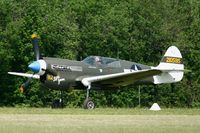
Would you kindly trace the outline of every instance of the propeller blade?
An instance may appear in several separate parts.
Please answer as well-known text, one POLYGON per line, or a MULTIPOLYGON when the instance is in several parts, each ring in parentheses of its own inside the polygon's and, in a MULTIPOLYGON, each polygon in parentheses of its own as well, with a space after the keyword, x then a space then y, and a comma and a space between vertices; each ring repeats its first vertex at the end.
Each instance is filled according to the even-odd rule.
POLYGON ((26 82, 21 85, 20 89, 19 89, 22 94, 27 87, 28 87, 30 82, 32 78, 29 78, 26 82))
POLYGON ((40 53, 38 44, 39 40, 37 35, 38 34, 34 33, 31 35, 33 47, 35 56, 36 56, 36 60, 39 60, 40 58, 40 53))
POLYGON ((8 74, 13 75, 25 77, 37 79, 40 79, 40 75, 34 74, 23 73, 13 72, 8 72, 8 74))

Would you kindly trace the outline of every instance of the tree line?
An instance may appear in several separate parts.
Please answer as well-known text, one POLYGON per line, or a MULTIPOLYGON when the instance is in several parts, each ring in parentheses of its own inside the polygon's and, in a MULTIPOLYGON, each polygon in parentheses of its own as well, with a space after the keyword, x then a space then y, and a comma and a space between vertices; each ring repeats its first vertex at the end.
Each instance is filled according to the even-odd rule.
MULTIPOLYGON (((30 35, 35 31, 40 37, 40 49, 42 56, 64 58, 76 60, 81 60, 90 55, 96 55, 123 59, 154 66, 158 65, 165 51, 169 46, 174 45, 178 47, 182 54, 185 68, 191 71, 185 72, 184 78, 180 83, 151 86, 153 85, 133 86, 124 87, 120 90, 92 91, 91 96, 97 104, 97 107, 134 107, 138 106, 138 97, 139 99, 138 88, 140 87, 141 106, 147 107, 156 102, 165 107, 200 107, 200 43, 200 2, 197 0, 122 0, 117 1, 113 0, 56 0, 52 1, 46 0, 1 0, 0 3, 0 94, 0 106, 18 106, 49 107, 52 100, 59 97, 59 91, 50 90, 41 85, 36 81, 31 82, 30 86, 24 93, 20 93, 19 86, 27 79, 20 77, 11 76, 7 74, 8 71, 25 72, 29 71, 27 67, 35 58, 32 48, 30 35)), ((80 107, 85 98, 86 91, 70 91, 63 93, 66 107, 80 107)))

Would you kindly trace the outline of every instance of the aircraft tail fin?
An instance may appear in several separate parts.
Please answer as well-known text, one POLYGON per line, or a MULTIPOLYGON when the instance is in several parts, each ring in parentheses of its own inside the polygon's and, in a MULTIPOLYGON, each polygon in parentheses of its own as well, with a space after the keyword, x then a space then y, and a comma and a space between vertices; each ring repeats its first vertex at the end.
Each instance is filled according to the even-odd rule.
POLYGON ((171 83, 177 82, 182 80, 184 73, 184 67, 182 59, 182 56, 178 48, 174 46, 172 46, 168 48, 162 59, 160 63, 155 69, 161 70, 163 72, 159 75, 157 75, 153 77, 154 79, 154 84, 171 83))

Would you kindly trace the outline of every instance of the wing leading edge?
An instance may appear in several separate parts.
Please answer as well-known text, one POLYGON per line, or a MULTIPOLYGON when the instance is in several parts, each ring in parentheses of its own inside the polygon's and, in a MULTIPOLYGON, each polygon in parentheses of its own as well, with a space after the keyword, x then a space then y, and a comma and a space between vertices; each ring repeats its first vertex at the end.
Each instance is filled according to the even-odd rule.
POLYGON ((81 82, 82 82, 84 86, 91 86, 91 84, 109 85, 125 86, 133 83, 139 80, 162 73, 162 71, 161 70, 153 69, 147 69, 145 70, 140 70, 131 72, 127 72, 112 74, 97 76, 95 76, 83 78, 81 82))

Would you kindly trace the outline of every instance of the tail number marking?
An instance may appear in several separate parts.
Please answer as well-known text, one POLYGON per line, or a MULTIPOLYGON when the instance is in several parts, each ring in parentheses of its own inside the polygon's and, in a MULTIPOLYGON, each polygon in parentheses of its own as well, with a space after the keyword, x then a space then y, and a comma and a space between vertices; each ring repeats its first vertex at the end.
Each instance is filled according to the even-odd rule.
POLYGON ((181 58, 171 57, 166 57, 166 63, 170 63, 181 64, 181 58))

